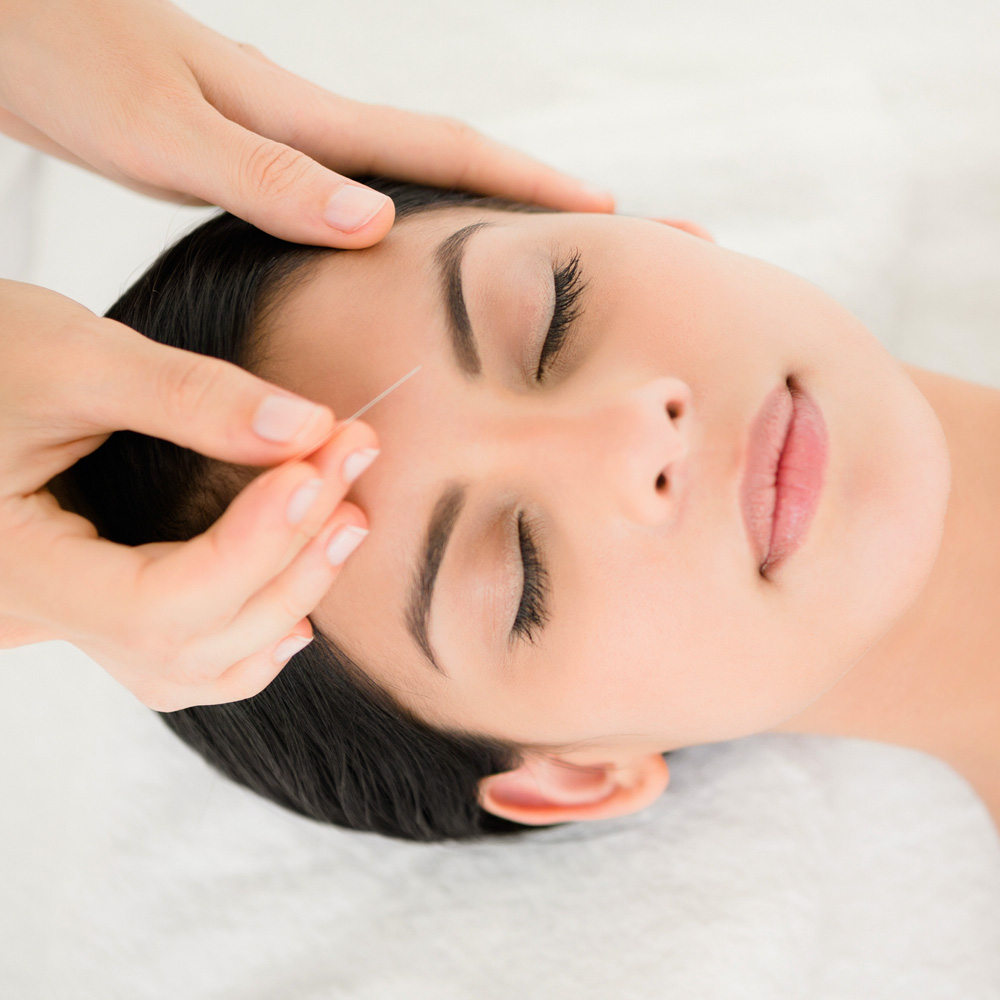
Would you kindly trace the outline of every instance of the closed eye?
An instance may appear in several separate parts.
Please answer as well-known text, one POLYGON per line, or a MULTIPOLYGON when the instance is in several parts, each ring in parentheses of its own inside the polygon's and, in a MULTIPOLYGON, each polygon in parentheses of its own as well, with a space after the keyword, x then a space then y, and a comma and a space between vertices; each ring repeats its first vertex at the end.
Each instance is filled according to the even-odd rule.
POLYGON ((567 335, 573 324, 580 316, 581 310, 578 300, 586 285, 580 274, 580 253, 577 249, 564 265, 553 270, 554 300, 553 312, 548 331, 541 349, 536 375, 536 381, 541 382, 546 378, 564 345, 567 335))
POLYGON ((523 570, 523 582, 522 595, 513 626, 512 635, 519 635, 532 643, 536 641, 538 632, 543 628, 548 620, 547 602, 549 590, 548 575, 540 558, 530 527, 526 524, 523 512, 518 513, 518 532, 521 558, 523 570))

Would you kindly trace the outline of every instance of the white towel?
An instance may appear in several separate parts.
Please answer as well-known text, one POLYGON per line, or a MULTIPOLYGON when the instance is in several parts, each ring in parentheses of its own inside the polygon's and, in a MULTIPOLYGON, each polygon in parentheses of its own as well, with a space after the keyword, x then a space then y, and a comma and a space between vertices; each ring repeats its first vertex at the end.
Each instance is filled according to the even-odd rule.
POLYGON ((43 160, 42 155, 0 133, 0 278, 25 281, 32 267, 37 219, 37 204, 43 160))

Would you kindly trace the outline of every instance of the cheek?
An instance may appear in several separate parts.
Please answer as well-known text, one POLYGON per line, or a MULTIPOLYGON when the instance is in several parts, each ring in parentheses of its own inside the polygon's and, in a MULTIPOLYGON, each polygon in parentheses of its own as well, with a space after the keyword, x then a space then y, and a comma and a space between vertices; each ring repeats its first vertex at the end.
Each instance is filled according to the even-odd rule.
POLYGON ((816 624, 831 625, 820 607, 818 620, 798 619, 792 606, 763 581, 743 580, 722 552, 700 554, 701 572, 684 572, 674 551, 670 566, 637 556, 615 576, 608 571, 589 591, 579 594, 574 610, 575 628, 566 627, 553 646, 560 656, 543 662, 532 683, 532 705, 552 742, 638 734, 661 742, 663 750, 736 738, 768 729, 800 711, 837 681, 853 663, 853 651, 827 644, 837 652, 820 655, 815 645, 816 624))

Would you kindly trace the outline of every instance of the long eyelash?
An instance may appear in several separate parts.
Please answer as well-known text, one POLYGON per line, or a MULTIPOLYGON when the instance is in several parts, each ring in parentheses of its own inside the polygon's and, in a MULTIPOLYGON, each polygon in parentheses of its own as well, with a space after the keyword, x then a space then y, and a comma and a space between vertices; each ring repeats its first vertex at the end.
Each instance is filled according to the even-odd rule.
POLYGON ((523 571, 523 587, 521 599, 514 621, 513 633, 521 636, 533 643, 539 630, 544 627, 549 618, 546 609, 549 587, 547 573, 539 558, 538 551, 530 532, 525 523, 523 512, 518 513, 518 531, 523 571))
POLYGON ((587 284, 581 279, 579 267, 580 253, 578 249, 566 264, 556 269, 553 276, 555 293, 553 314, 549 329, 541 350, 535 379, 540 382, 544 379, 550 364, 562 347, 569 327, 578 318, 580 310, 577 300, 587 284))

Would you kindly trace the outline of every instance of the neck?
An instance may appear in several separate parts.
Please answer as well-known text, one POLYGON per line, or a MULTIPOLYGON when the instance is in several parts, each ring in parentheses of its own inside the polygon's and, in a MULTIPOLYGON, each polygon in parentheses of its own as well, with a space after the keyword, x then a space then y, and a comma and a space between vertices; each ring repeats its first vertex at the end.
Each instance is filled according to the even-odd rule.
POLYGON ((777 732, 812 733, 860 738, 917 749, 941 758, 967 779, 983 800, 1000 828, 1000 603, 1000 391, 906 365, 905 369, 936 412, 946 436, 952 465, 952 483, 941 546, 927 583, 914 604, 841 681, 801 713, 771 730, 777 732))

